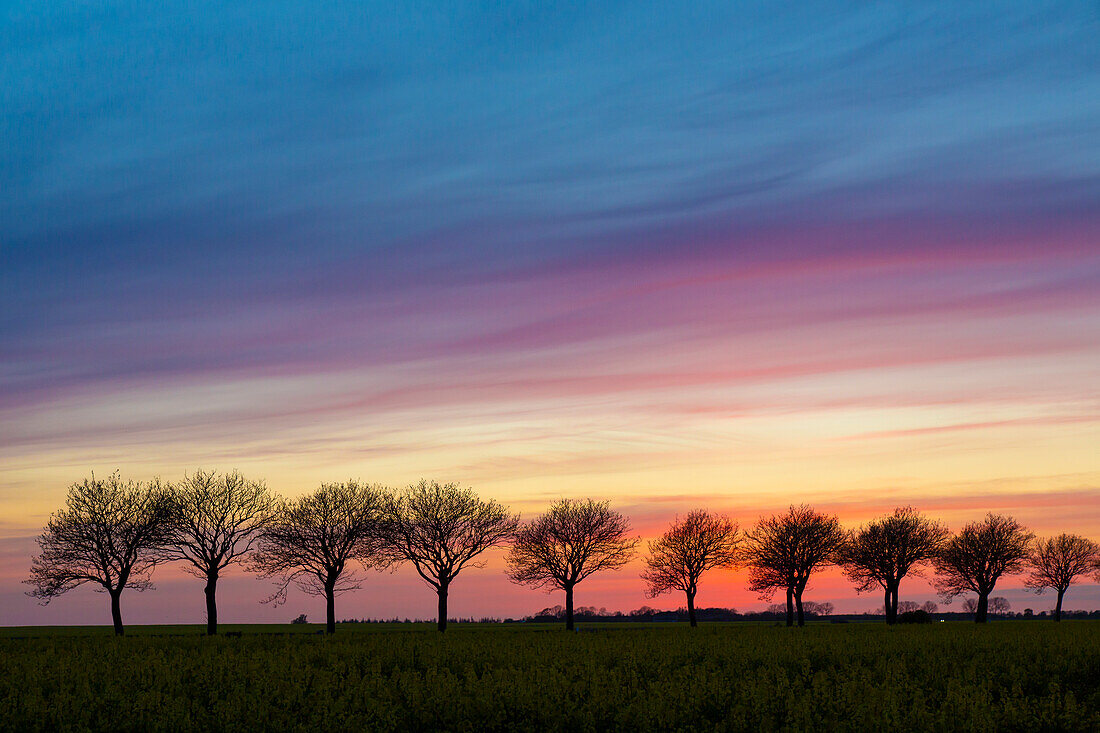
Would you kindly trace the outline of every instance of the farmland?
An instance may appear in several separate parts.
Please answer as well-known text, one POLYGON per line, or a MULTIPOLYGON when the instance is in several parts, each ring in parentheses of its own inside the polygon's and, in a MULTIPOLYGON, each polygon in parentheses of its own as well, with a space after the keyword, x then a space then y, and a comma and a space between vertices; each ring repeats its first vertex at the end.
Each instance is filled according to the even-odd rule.
POLYGON ((445 635, 419 624, 342 624, 334 636, 317 635, 315 626, 224 626, 231 635, 208 638, 196 627, 134 627, 128 637, 112 638, 109 629, 35 627, 5 630, 0 636, 4 669, 0 681, 0 727, 19 730, 148 729, 402 730, 435 728, 452 730, 779 729, 902 727, 909 729, 1097 729, 1100 725, 1100 624, 1091 621, 1043 622, 1004 621, 984 627, 964 622, 889 628, 875 624, 813 624, 801 630, 750 624, 705 624, 695 631, 680 625, 585 626, 571 634, 554 625, 454 625, 445 635))

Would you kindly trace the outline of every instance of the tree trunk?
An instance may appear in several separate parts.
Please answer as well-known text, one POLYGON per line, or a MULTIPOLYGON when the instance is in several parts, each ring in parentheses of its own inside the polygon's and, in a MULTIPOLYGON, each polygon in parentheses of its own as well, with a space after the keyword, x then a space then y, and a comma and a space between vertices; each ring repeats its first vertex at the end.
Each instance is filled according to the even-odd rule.
POLYGON ((447 625, 448 588, 447 584, 441 584, 438 590, 438 614, 437 627, 440 632, 446 631, 447 625))
POLYGON ((325 590, 326 600, 326 634, 334 634, 335 630, 335 613, 334 600, 335 592, 334 585, 331 584, 326 586, 325 590))
POLYGON ((565 590, 566 594, 566 631, 574 631, 574 616, 573 593, 573 586, 569 585, 565 590))
POLYGON ((888 586, 885 590, 884 607, 885 619, 887 625, 892 625, 895 623, 896 619, 893 613, 894 610, 892 604, 892 594, 891 590, 888 586))
POLYGON ((986 623, 986 619, 988 606, 988 593, 979 593, 975 615, 975 622, 982 624, 986 623))
POLYGON ((207 622, 207 635, 216 635, 218 622, 217 616, 216 593, 216 588, 218 577, 216 572, 208 575, 205 590, 207 622))
POLYGON ((793 590, 794 589, 788 586, 786 598, 786 626, 791 628, 794 624, 793 590))
POLYGON ((694 600, 694 592, 686 592, 687 600, 687 607, 690 627, 695 628, 697 627, 697 621, 694 600))
POLYGON ((795 601, 797 612, 797 625, 800 627, 804 627, 804 613, 802 601, 802 590, 800 589, 795 591, 795 601))
POLYGON ((124 628, 121 613, 120 603, 121 587, 117 590, 110 590, 109 593, 111 600, 111 608, 114 631, 115 636, 120 636, 124 635, 124 628))
POLYGON ((1062 606, 1063 598, 1065 590, 1058 590, 1057 597, 1054 619, 1057 622, 1061 620, 1062 606))

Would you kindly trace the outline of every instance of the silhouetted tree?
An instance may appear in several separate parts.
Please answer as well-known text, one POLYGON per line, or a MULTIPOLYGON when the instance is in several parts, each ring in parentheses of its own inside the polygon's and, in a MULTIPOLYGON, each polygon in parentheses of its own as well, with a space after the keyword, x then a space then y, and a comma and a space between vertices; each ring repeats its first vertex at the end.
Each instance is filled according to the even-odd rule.
POLYGON ((983 624, 986 620, 989 595, 1002 575, 1021 572, 1027 557, 1029 545, 1034 535, 1011 517, 989 513, 984 520, 966 525, 959 533, 948 539, 934 561, 937 573, 936 587, 946 600, 966 592, 976 593, 975 621, 983 624))
POLYGON ((608 502, 584 501, 563 499, 555 503, 543 514, 519 527, 507 557, 508 575, 513 582, 537 587, 562 589, 566 595, 566 628, 573 631, 573 594, 575 585, 595 572, 620 569, 632 559, 640 538, 629 536, 630 529, 628 521, 623 515, 610 509, 608 502))
POLYGON ((898 613, 903 613, 921 610, 921 606, 917 602, 911 601, 901 601, 898 605, 897 609, 898 613))
POLYGON ((1000 596, 989 598, 989 612, 995 614, 1001 615, 1010 612, 1011 608, 1011 603, 1005 598, 1000 596))
POLYGON ((682 521, 678 518, 661 537, 648 543, 649 556, 645 558, 646 569, 640 574, 646 585, 646 597, 654 598, 673 589, 685 592, 690 626, 696 628, 697 622, 694 602, 701 574, 711 569, 732 566, 736 560, 740 538, 737 524, 724 515, 714 514, 704 510, 691 511, 682 521))
POLYGON ((930 615, 934 614, 938 612, 938 604, 933 601, 927 601, 922 605, 921 609, 930 615))
POLYGON ((744 556, 750 568, 749 589, 759 593, 762 599, 769 600, 777 590, 783 589, 786 593, 787 626, 793 626, 796 607, 798 626, 804 626, 804 613, 802 596, 811 575, 818 570, 835 562, 837 555, 845 540, 845 534, 836 517, 818 513, 806 505, 790 507, 787 513, 761 519, 748 535, 744 556))
POLYGON ((822 617, 831 615, 834 609, 834 605, 830 602, 822 602, 804 601, 803 606, 804 614, 822 617))
POLYGON ((557 605, 545 608, 533 615, 536 617, 541 617, 557 619, 564 618, 565 612, 564 607, 560 605, 557 605))
POLYGON ((165 491, 158 480, 146 483, 124 480, 116 473, 105 479, 88 478, 69 487, 64 508, 52 514, 44 531, 37 539, 40 552, 33 558, 30 577, 26 582, 35 588, 28 593, 46 604, 55 597, 86 583, 96 584, 109 594, 115 635, 124 635, 120 604, 120 595, 127 586, 141 592, 151 587, 151 574, 156 565, 168 559, 165 547, 170 538, 170 510, 165 491))
POLYGON ((305 593, 326 598, 326 632, 332 634, 335 630, 334 598, 337 594, 360 588, 363 580, 348 568, 355 560, 365 567, 384 567, 388 561, 383 554, 382 516, 387 492, 383 487, 350 482, 324 484, 312 493, 282 504, 272 521, 261 532, 249 565, 260 577, 277 579, 278 589, 266 602, 283 603, 288 587, 293 582, 305 593))
POLYGON ((217 634, 216 588, 221 572, 231 564, 241 564, 251 549, 260 532, 274 520, 277 501, 261 481, 249 481, 236 471, 222 475, 200 470, 171 487, 170 493, 173 512, 171 550, 172 558, 184 561, 184 571, 206 581, 204 589, 207 614, 207 634, 217 634))
POLYGON ((945 526, 922 515, 911 507, 902 507, 894 510, 893 514, 876 520, 850 533, 839 555, 839 560, 847 577, 856 585, 857 594, 879 587, 885 592, 884 608, 887 625, 895 623, 899 609, 898 593, 901 581, 908 574, 921 574, 916 565, 932 561, 950 534, 945 526))
POLYGON ((482 567, 485 563, 474 560, 489 548, 504 543, 514 535, 520 520, 497 501, 480 499, 474 491, 452 483, 443 485, 422 480, 388 501, 384 517, 385 550, 394 560, 411 562, 419 575, 436 591, 438 599, 438 630, 446 631, 449 585, 465 566, 482 567))
POLYGON ((976 613, 978 606, 978 601, 974 598, 968 598, 964 600, 962 607, 964 612, 972 614, 976 613))
POLYGON ((1032 546, 1028 558, 1031 571, 1025 582, 1026 586, 1041 594, 1047 588, 1055 590, 1057 594, 1054 621, 1060 621, 1064 594, 1070 585, 1079 577, 1092 572, 1100 558, 1100 545, 1093 541, 1080 536, 1063 533, 1055 537, 1037 540, 1032 546))

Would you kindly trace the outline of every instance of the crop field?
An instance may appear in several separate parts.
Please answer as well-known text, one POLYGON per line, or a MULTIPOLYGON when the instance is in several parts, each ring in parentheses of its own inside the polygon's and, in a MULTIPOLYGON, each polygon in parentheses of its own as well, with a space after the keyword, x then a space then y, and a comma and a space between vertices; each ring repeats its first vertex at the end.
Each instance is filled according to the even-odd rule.
POLYGON ((749 624, 706 624, 696 630, 671 624, 586 626, 576 633, 542 625, 455 625, 443 635, 424 624, 343 624, 332 638, 317 633, 314 626, 225 626, 233 634, 207 639, 197 627, 135 627, 126 638, 112 638, 109 629, 63 628, 6 629, 0 636, 4 670, 0 678, 0 728, 16 730, 348 730, 557 730, 561 731, 821 729, 990 730, 1100 730, 1100 624, 1091 621, 1009 622, 988 624, 950 623, 890 628, 875 624, 813 624, 801 630, 749 624))

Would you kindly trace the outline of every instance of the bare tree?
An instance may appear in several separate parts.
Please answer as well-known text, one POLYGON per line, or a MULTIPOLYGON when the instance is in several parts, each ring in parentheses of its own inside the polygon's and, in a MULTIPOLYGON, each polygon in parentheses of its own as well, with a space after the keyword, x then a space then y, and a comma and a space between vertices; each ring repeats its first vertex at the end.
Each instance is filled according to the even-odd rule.
POLYGON ((422 480, 388 501, 384 517, 385 550, 394 560, 411 562, 419 575, 436 591, 438 598, 438 631, 446 631, 449 585, 464 567, 481 567, 485 564, 476 560, 485 550, 508 541, 518 528, 519 518, 496 501, 480 499, 474 491, 451 483, 442 485, 422 480))
POLYGON ((216 587, 222 571, 230 565, 242 563, 252 548, 260 532, 274 520, 277 501, 261 481, 249 481, 237 472, 220 475, 200 470, 171 487, 173 517, 172 524, 173 536, 170 548, 173 559, 184 561, 184 571, 204 580, 207 617, 207 634, 217 634, 216 587))
POLYGON ((1021 572, 1028 555, 1029 546, 1034 535, 1011 517, 989 513, 984 520, 966 525, 960 532, 949 539, 934 561, 938 576, 935 585, 945 600, 966 592, 977 593, 975 621, 983 624, 986 620, 989 596, 1001 576, 1021 572))
POLYGON ((740 536, 737 524, 724 515, 711 513, 706 510, 693 510, 682 521, 678 518, 661 537, 648 543, 649 556, 645 558, 646 569, 640 574, 646 585, 646 597, 654 598, 673 589, 685 592, 690 626, 694 628, 697 624, 694 602, 700 577, 705 572, 715 568, 732 566, 736 561, 740 536))
POLYGON ((573 631, 573 595, 575 585, 595 572, 620 569, 633 558, 640 538, 629 536, 630 529, 628 521, 623 515, 610 509, 608 502, 563 499, 555 503, 543 514, 519 527, 507 557, 508 575, 513 582, 538 587, 564 590, 566 595, 566 628, 573 631))
POLYGON ((1000 596, 989 598, 989 612, 994 614, 1001 615, 1009 613, 1011 610, 1011 603, 1005 598, 1000 596))
POLYGON ((264 602, 283 603, 289 585, 293 582, 305 593, 326 598, 326 632, 332 634, 335 630, 334 598, 338 594, 360 588, 363 579, 348 567, 357 560, 363 567, 384 567, 389 560, 383 555, 382 517, 387 493, 383 487, 349 482, 323 484, 317 491, 281 505, 273 521, 261 532, 249 566, 263 578, 276 578, 278 590, 264 602))
POLYGON ((1081 536, 1062 533, 1055 537, 1036 541, 1031 548, 1028 559, 1031 569, 1030 574, 1024 584, 1041 594, 1047 588, 1055 590, 1057 594, 1054 621, 1060 621, 1064 594, 1077 578, 1092 572, 1100 558, 1100 544, 1081 536))
POLYGON ((931 615, 938 612, 938 604, 933 601, 929 600, 922 605, 921 610, 922 610, 931 615))
POLYGON ((798 626, 804 626, 804 613, 802 596, 811 574, 833 563, 845 540, 845 534, 836 517, 818 513, 807 505, 797 506, 791 506, 786 514, 762 518, 748 535, 744 556, 750 568, 749 589, 759 593, 763 600, 769 600, 777 590, 783 589, 786 593, 787 626, 793 626, 796 606, 798 626))
POLYGON ((43 604, 72 589, 87 583, 99 585, 110 596, 112 619, 116 636, 124 633, 120 604, 121 593, 128 587, 141 591, 151 588, 151 574, 156 565, 167 559, 165 546, 170 537, 170 512, 165 490, 157 480, 147 483, 124 480, 116 473, 105 479, 87 478, 70 486, 64 508, 54 513, 37 541, 40 552, 33 558, 30 576, 26 583, 35 587, 28 594, 41 600, 43 604))
POLYGON ((899 613, 907 613, 921 610, 921 606, 917 602, 911 601, 902 601, 898 604, 897 611, 899 613))
POLYGON ((973 598, 966 598, 963 603, 962 608, 964 612, 972 614, 976 613, 978 607, 978 603, 977 599, 973 598))
POLYGON ((924 516, 911 507, 901 507, 894 510, 893 514, 880 518, 850 533, 848 539, 840 553, 839 560, 847 577, 855 584, 858 594, 877 587, 883 589, 886 624, 896 624, 899 607, 898 594, 901 580, 909 574, 919 575, 918 564, 930 562, 937 554, 950 534, 945 526, 924 516))

